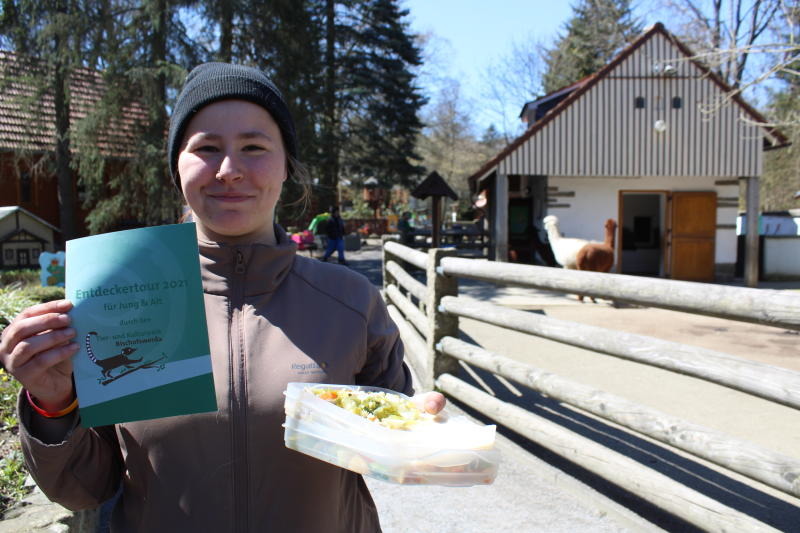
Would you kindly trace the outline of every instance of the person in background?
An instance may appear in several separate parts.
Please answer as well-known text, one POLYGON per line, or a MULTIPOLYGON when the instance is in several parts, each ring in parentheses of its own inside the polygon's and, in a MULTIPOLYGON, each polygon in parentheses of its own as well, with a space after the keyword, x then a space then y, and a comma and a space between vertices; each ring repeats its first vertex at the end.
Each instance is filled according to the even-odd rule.
POLYGON ((341 217, 338 207, 333 207, 331 211, 331 216, 326 222, 326 231, 328 239, 326 249, 323 256, 322 261, 326 262, 333 252, 337 251, 339 264, 347 265, 344 252, 345 252, 344 238, 345 234, 344 222, 341 217))
POLYGON ((414 230, 410 222, 411 216, 410 212, 407 211, 402 214, 402 216, 398 224, 398 230, 401 237, 401 241, 404 245, 411 246, 414 244, 414 236, 413 232, 414 230))
MULTIPOLYGON (((27 467, 48 498, 70 509, 91 509, 121 492, 111 517, 111 531, 182 531, 379 533, 379 516, 362 476, 286 448, 283 441, 284 394, 288 381, 370 385, 413 394, 410 373, 403 361, 403 345, 377 288, 358 273, 296 254, 296 246, 273 218, 286 179, 307 183, 297 153, 294 123, 281 93, 264 73, 253 68, 223 63, 206 63, 191 71, 173 109, 168 140, 168 161, 173 180, 189 205, 196 228, 218 411, 90 428, 81 427, 71 358, 79 349, 71 323, 72 302, 63 299, 26 308, 6 327, 0 338, 0 363, 24 386, 18 398, 20 438, 27 467)), ((432 391, 413 398, 426 412, 435 413, 444 408, 444 396, 432 391)))

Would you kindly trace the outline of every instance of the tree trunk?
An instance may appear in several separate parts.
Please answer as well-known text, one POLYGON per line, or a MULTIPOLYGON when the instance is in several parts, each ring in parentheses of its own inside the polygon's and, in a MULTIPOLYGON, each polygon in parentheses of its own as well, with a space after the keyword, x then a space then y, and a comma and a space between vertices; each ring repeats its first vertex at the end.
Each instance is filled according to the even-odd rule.
POLYGON ((234 15, 232 2, 229 0, 224 0, 220 2, 220 17, 219 21, 220 27, 220 48, 217 57, 219 61, 232 62, 233 24, 233 19, 234 15))
POLYGON ((167 0, 157 0, 157 12, 153 14, 153 27, 151 47, 151 65, 156 65, 157 71, 153 79, 151 109, 150 108, 151 121, 148 132, 149 142, 159 146, 163 141, 167 118, 165 105, 166 99, 166 75, 162 67, 167 59, 167 33, 168 11, 167 0))
POLYGON ((322 187, 319 193, 320 205, 323 209, 332 205, 336 196, 336 190, 338 183, 338 173, 339 159, 336 126, 336 101, 335 86, 336 76, 335 53, 336 40, 335 21, 335 0, 326 0, 326 40, 325 63, 324 100, 324 119, 322 177, 321 183, 322 187))
POLYGON ((53 83, 56 131, 55 161, 58 190, 59 211, 61 235, 64 241, 77 237, 76 211, 77 207, 76 190, 70 165, 70 142, 69 138, 70 122, 70 112, 68 70, 61 62, 56 62, 53 83))

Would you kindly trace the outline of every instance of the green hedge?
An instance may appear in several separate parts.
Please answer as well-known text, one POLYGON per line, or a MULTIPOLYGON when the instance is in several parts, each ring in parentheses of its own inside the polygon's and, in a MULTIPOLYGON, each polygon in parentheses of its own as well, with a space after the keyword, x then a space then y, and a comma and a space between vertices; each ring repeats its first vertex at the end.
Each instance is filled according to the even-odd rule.
POLYGON ((6 286, 18 283, 25 285, 40 284, 40 274, 38 269, 16 269, 14 270, 10 270, 0 271, 0 286, 6 286))

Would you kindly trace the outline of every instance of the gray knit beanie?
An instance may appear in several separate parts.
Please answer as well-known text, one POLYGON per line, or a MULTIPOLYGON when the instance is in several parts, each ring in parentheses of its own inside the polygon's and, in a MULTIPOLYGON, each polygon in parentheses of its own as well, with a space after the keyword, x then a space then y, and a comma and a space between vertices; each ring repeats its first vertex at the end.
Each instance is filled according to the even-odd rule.
POLYGON ((267 110, 279 126, 287 154, 296 159, 297 148, 295 126, 291 115, 279 91, 266 74, 256 68, 217 62, 212 62, 199 65, 190 72, 176 102, 171 118, 168 142, 168 152, 170 173, 177 187, 181 190, 177 167, 177 162, 185 130, 193 115, 203 107, 217 101, 231 99, 245 100, 256 104, 267 110))

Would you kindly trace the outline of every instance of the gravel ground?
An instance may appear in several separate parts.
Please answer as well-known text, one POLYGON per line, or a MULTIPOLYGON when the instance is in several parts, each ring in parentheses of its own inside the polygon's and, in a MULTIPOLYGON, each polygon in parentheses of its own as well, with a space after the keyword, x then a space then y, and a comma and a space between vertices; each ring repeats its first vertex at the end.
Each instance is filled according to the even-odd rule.
MULTIPOLYGON (((609 503, 604 497, 536 458, 499 434, 495 446, 500 450, 502 458, 497 477, 492 485, 467 487, 405 486, 392 484, 365 478, 378 508, 382 527, 384 533, 483 533, 491 531, 525 533, 531 532, 566 533, 581 532, 604 533, 635 531, 659 531, 628 511, 609 503)), ((450 406, 448 410, 458 412, 456 408, 450 406)))

